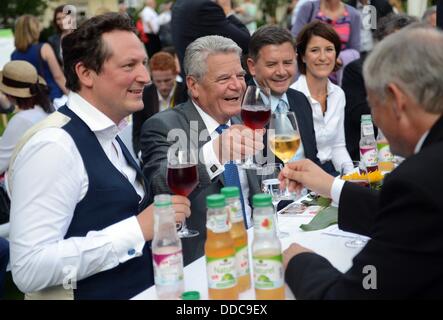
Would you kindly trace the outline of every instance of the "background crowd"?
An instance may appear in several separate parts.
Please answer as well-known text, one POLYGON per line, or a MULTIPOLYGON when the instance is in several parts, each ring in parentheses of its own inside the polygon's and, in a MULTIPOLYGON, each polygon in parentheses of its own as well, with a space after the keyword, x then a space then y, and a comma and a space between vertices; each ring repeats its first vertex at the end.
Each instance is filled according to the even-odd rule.
MULTIPOLYGON (((286 254, 286 279, 297 298, 325 298, 374 297, 356 287, 356 268, 365 261, 377 261, 388 276, 387 285, 376 297, 417 297, 415 290, 430 297, 443 295, 439 281, 429 291, 421 282, 408 291, 397 284, 400 276, 383 264, 384 257, 402 263, 426 253, 431 257, 411 266, 416 272, 441 257, 440 247, 427 246, 427 241, 408 252, 407 242, 390 242, 390 220, 376 219, 365 211, 358 223, 347 217, 349 197, 358 208, 370 198, 372 212, 397 213, 409 206, 406 216, 415 224, 417 203, 408 203, 404 198, 417 191, 411 178, 402 178, 427 163, 440 163, 441 97, 437 98, 441 82, 435 72, 442 69, 443 53, 432 44, 442 42, 442 35, 436 31, 436 6, 429 7, 421 17, 407 16, 398 1, 378 0, 301 0, 292 2, 282 23, 260 20, 260 7, 252 0, 178 0, 157 5, 156 0, 146 0, 144 7, 136 13, 120 1, 118 13, 106 10, 71 29, 66 27, 67 16, 61 5, 53 13, 54 33, 42 42, 40 21, 33 15, 21 15, 14 24, 15 49, 0 75, 0 109, 9 119, 0 139, 0 186, 5 207, 10 214, 10 230, 0 238, 0 298, 8 260, 16 286, 29 298, 68 298, 73 299, 130 298, 154 283, 152 271, 142 267, 153 263, 148 243, 152 238, 153 195, 171 192, 167 182, 168 151, 173 143, 169 138, 170 130, 183 129, 189 136, 207 134, 194 147, 202 151, 203 159, 198 167, 199 184, 187 197, 173 196, 177 222, 187 219, 189 227, 199 231, 200 236, 183 240, 184 262, 189 264, 204 254, 206 223, 205 197, 228 185, 239 186, 247 227, 252 225, 251 196, 260 192, 260 182, 256 172, 232 167, 234 162, 267 149, 264 132, 246 127, 238 117, 242 98, 247 85, 269 87, 272 113, 293 111, 299 126, 301 146, 284 173, 296 188, 302 184, 341 203, 342 224, 350 230, 372 235, 373 240, 354 262, 355 268, 344 274, 332 270, 322 286, 312 286, 310 280, 332 266, 304 248, 293 244, 286 254), (421 154, 391 177, 384 193, 369 196, 332 181, 344 163, 359 159, 360 118, 372 112, 374 119, 402 157, 421 154), (78 289, 70 292, 62 288, 64 266, 69 264, 77 267, 78 289), (397 202, 386 203, 403 181, 411 185, 397 202), (379 64, 384 56, 399 68, 383 69, 379 64), (392 106, 392 112, 385 116, 379 108, 386 105, 392 106), (364 8, 369 5, 376 9, 374 16, 364 8), (410 64, 423 64, 423 71, 419 67, 407 69, 410 64), (314 176, 323 177, 322 183, 310 178, 314 176), (385 89, 391 94, 381 102, 385 89), (412 44, 402 50, 402 42, 412 44), (404 67, 394 59, 404 59, 404 67), (407 131, 416 125, 420 130, 407 131), (400 31, 412 24, 412 29, 400 31)), ((442 213, 441 205, 428 202, 429 219, 434 219, 432 212, 442 213)), ((435 270, 422 279, 430 283, 440 276, 439 271, 435 270)), ((437 231, 425 225, 416 232, 437 231)), ((439 195, 421 190, 423 198, 439 195)), ((424 184, 430 183, 423 174, 424 184)))

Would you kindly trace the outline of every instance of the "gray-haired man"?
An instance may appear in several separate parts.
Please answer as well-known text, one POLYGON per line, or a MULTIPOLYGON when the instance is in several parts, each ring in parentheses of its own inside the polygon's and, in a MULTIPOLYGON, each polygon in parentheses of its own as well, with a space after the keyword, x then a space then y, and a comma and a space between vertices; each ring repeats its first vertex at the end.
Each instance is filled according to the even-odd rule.
MULTIPOLYGON (((189 45, 185 54, 184 65, 190 97, 189 101, 174 108, 155 115, 144 123, 141 134, 141 144, 143 171, 154 193, 170 192, 166 182, 167 154, 168 150, 176 141, 168 138, 168 134, 178 134, 180 143, 194 144, 199 149, 200 159, 198 166, 199 184, 190 195, 192 215, 187 224, 190 229, 196 229, 201 234, 194 238, 182 239, 185 265, 203 255, 206 236, 206 210, 205 199, 207 195, 219 192, 220 188, 231 183, 225 175, 233 169, 231 160, 237 160, 256 153, 264 147, 262 141, 262 131, 257 131, 254 140, 254 131, 244 126, 235 117, 241 111, 241 101, 246 85, 244 80, 245 72, 240 64, 241 50, 233 40, 219 36, 206 36, 196 40, 189 45)), ((251 210, 248 199, 260 191, 255 172, 247 173, 235 167, 245 210, 246 224, 250 225, 251 210)))
POLYGON ((292 188, 301 184, 325 196, 330 196, 339 204, 338 221, 341 229, 368 235, 372 238, 353 261, 353 265, 344 275, 335 269, 328 261, 297 244, 292 244, 285 252, 286 280, 297 298, 308 299, 342 299, 443 298, 443 272, 441 266, 443 259, 443 211, 441 185, 439 177, 443 177, 443 82, 441 78, 443 71, 443 34, 439 31, 424 28, 408 27, 387 37, 377 45, 364 63, 364 76, 374 121, 388 139, 393 153, 408 158, 385 178, 383 187, 379 193, 329 176, 310 161, 294 162, 284 169, 282 175, 292 180, 292 188))

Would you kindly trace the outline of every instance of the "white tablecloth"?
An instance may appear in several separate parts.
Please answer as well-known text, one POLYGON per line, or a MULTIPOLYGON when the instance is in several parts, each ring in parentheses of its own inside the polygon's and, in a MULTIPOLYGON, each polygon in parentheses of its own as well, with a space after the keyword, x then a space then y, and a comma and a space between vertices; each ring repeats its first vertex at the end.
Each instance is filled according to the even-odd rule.
MULTIPOLYGON (((303 214, 289 216, 279 215, 279 224, 280 230, 289 232, 289 237, 280 239, 282 243, 282 248, 286 249, 292 242, 296 242, 312 250, 328 259, 332 265, 342 272, 346 271, 351 267, 353 258, 362 248, 349 248, 345 246, 345 242, 349 241, 349 237, 342 237, 338 235, 335 236, 324 234, 328 229, 306 232, 301 230, 299 226, 308 222, 312 219, 312 215, 303 214)), ((185 281, 185 291, 199 291, 202 300, 208 299, 206 269, 205 257, 204 256, 185 267, 184 271, 185 281)), ((136 296, 132 299, 139 300, 154 300, 158 299, 154 285, 136 296)), ((251 276, 251 289, 245 292, 240 294, 240 299, 255 299, 255 294, 252 286, 253 282, 251 276)), ((253 227, 248 230, 249 249, 251 247, 253 236, 253 227)), ((286 299, 294 299, 292 292, 286 286, 286 299)), ((336 229, 336 226, 331 227, 336 229)), ((250 262, 252 261, 250 255, 250 262)))

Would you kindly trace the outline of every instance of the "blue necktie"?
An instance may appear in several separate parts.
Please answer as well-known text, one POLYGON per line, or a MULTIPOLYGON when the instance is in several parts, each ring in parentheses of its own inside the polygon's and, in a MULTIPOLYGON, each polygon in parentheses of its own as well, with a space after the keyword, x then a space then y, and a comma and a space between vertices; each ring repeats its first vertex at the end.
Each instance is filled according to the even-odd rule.
MULTIPOLYGON (((246 229, 248 228, 247 224, 246 213, 243 195, 240 181, 239 174, 237 166, 233 161, 228 161, 224 166, 224 174, 223 172, 225 182, 225 186, 235 186, 239 188, 240 192, 240 200, 242 208, 245 227, 246 229)), ((229 127, 225 124, 220 124, 216 129, 217 133, 222 134, 223 130, 227 129, 229 127)))
POLYGON ((280 113, 284 112, 288 112, 289 108, 289 107, 286 101, 282 99, 279 99, 279 101, 276 107, 276 112, 280 113))

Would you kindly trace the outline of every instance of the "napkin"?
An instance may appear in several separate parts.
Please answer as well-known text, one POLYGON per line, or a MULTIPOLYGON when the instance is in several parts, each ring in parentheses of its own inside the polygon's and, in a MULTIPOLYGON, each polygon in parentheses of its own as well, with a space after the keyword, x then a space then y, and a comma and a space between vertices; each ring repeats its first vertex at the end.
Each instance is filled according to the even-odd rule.
POLYGON ((318 212, 308 224, 304 224, 300 225, 300 228, 304 231, 313 231, 323 229, 331 225, 339 223, 338 222, 338 208, 330 206, 318 212))

